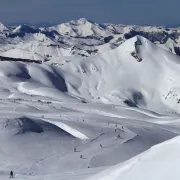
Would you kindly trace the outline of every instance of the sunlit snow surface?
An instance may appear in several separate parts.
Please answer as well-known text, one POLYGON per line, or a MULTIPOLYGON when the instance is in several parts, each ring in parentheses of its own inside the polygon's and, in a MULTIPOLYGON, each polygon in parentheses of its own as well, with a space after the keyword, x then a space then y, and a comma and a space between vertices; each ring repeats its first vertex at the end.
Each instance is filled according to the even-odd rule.
POLYGON ((124 163, 117 165, 106 170, 88 179, 95 180, 93 179, 100 180, 118 180, 120 179, 125 180, 129 180, 133 178, 135 180, 153 180, 151 179, 157 180, 155 179, 160 180, 179 179, 180 177, 179 170, 178 165, 179 167, 180 156, 179 158, 180 144, 180 136, 178 136, 178 137, 161 144, 155 146, 149 150, 139 155, 124 163))
POLYGON ((179 57, 159 48, 143 37, 137 36, 127 41, 116 49, 94 57, 90 57, 85 60, 81 58, 75 58, 70 62, 63 65, 53 65, 17 62, 0 62, 0 176, 1 180, 9 179, 9 171, 14 170, 16 179, 52 180, 83 180, 87 179, 96 180, 116 180, 120 179, 127 180, 135 179, 140 180, 148 179, 155 180, 178 179, 178 167, 179 137, 164 144, 156 146, 149 150, 153 146, 179 135, 179 115, 180 81, 179 74, 180 70, 179 57), (132 52, 136 52, 137 56, 141 61, 132 56, 132 52), (139 42, 138 46, 134 45, 139 42))

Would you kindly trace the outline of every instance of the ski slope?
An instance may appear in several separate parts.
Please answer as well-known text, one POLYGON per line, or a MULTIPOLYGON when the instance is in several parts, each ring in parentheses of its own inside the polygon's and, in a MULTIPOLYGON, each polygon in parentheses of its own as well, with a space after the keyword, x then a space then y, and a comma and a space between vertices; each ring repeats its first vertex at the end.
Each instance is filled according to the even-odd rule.
MULTIPOLYGON (((85 59, 81 57, 75 57, 74 59, 63 64, 41 63, 0 61, 0 155, 0 179, 9 179, 9 174, 10 170, 14 171, 16 179, 30 179, 39 180, 46 179, 69 180, 76 179, 80 180, 89 179, 96 180, 104 179, 113 180, 119 179, 144 178, 146 174, 150 179, 155 179, 152 173, 159 175, 162 180, 166 174, 161 173, 164 168, 159 169, 154 167, 165 167, 171 159, 176 166, 177 161, 173 161, 176 157, 179 149, 178 142, 179 138, 167 141, 179 135, 180 131, 179 110, 179 92, 180 86, 179 82, 180 60, 178 56, 160 48, 145 38, 139 36, 135 36, 125 42, 117 48, 98 55, 89 57, 85 59), (169 154, 173 148, 172 156, 165 156, 165 154, 169 154), (145 174, 140 172, 143 167, 145 174), (158 169, 159 174, 155 173, 158 169)), ((168 177, 178 179, 178 177, 170 173, 168 177)), ((171 172, 176 174, 176 167, 171 172)), ((14 31, 19 31, 20 27, 14 31)))

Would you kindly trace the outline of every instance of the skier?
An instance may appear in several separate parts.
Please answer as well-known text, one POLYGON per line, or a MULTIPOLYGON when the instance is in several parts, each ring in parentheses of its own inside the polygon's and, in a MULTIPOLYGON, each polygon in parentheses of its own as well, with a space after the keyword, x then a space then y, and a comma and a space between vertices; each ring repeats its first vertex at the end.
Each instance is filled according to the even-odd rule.
POLYGON ((13 171, 10 171, 10 178, 13 178, 13 171))
POLYGON ((76 148, 74 148, 74 152, 76 152, 76 148))
POLYGON ((120 138, 120 134, 118 134, 117 138, 120 138))
POLYGON ((102 148, 102 144, 100 144, 101 149, 102 148))
POLYGON ((82 159, 82 155, 80 155, 81 160, 82 159))

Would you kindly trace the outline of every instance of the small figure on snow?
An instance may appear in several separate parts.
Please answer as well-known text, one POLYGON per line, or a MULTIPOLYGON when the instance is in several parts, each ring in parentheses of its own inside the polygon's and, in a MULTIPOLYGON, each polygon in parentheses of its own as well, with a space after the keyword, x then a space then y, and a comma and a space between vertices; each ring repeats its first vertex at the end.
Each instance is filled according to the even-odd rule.
POLYGON ((119 134, 115 137, 120 138, 120 134, 119 134))
POLYGON ((103 147, 101 143, 100 145, 101 149, 103 147))
POLYGON ((76 148, 74 148, 74 152, 76 152, 76 148))
POLYGON ((13 171, 10 171, 10 178, 13 178, 13 171))
POLYGON ((83 157, 81 154, 80 156, 81 160, 83 157))
POLYGON ((115 131, 116 133, 116 128, 115 131))

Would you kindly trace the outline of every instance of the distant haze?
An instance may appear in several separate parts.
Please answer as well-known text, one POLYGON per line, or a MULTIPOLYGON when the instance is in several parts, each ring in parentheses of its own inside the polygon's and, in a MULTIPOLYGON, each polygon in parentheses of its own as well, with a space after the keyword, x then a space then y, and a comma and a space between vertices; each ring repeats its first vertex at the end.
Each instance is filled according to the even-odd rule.
POLYGON ((106 23, 127 24, 150 25, 171 25, 175 26, 179 24, 179 17, 180 13, 179 9, 180 5, 180 0, 173 0, 169 1, 165 0, 12 0, 0 0, 0 22, 7 24, 21 23, 40 24, 44 23, 53 24, 57 24, 69 21, 73 19, 85 18, 99 23, 106 23))

